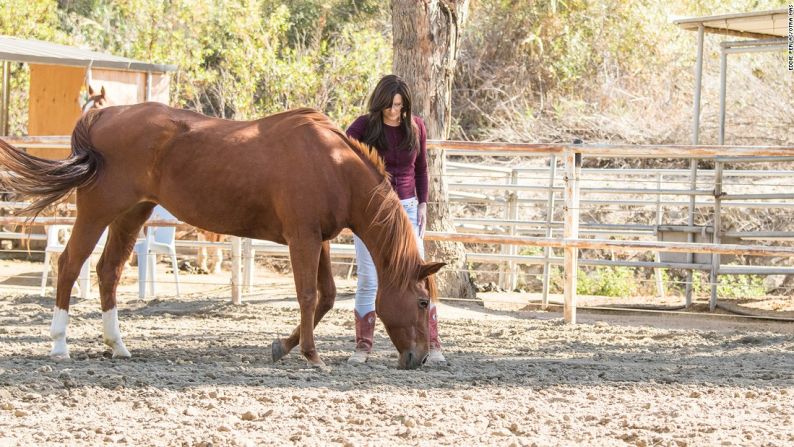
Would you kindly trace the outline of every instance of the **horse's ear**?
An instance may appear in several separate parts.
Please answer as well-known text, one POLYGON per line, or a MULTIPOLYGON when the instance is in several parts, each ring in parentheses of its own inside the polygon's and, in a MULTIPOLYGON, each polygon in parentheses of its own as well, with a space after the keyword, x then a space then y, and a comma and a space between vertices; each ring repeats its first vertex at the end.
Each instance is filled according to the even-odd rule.
POLYGON ((104 98, 106 95, 105 89, 104 84, 102 87, 101 85, 100 96, 104 98))
POLYGON ((89 84, 88 89, 88 93, 91 97, 92 96, 94 95, 94 91, 92 87, 89 84))
POLYGON ((424 263, 420 266, 418 276, 419 280, 423 279, 438 272, 442 267, 446 265, 446 263, 440 262, 430 262, 428 263, 424 263))

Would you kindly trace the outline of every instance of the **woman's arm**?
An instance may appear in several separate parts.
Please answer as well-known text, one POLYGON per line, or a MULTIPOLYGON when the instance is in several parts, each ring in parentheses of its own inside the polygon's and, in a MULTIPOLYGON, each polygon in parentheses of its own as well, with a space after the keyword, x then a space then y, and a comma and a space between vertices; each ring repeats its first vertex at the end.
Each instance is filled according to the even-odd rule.
POLYGON ((423 238, 427 219, 427 210, 428 188, 429 180, 427 164, 426 137, 426 129, 423 120, 417 117, 415 119, 418 130, 418 139, 419 146, 418 151, 414 165, 417 198, 419 203, 417 213, 417 221, 419 229, 419 235, 423 238))

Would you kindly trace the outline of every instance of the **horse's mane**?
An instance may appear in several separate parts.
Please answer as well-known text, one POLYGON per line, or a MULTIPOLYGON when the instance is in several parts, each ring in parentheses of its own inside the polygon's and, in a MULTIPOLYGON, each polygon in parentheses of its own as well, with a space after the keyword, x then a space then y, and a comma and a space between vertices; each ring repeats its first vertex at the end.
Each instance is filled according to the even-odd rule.
POLYGON ((349 137, 347 137, 349 145, 358 152, 365 158, 369 160, 379 173, 386 179, 390 179, 390 175, 386 170, 384 161, 376 149, 356 139, 349 137))
POLYGON ((384 285, 398 287, 403 291, 411 281, 416 280, 419 267, 422 263, 411 223, 404 211, 388 177, 384 177, 380 184, 372 190, 370 201, 367 205, 367 209, 373 211, 374 217, 369 226, 381 225, 384 229, 377 236, 377 245, 384 253, 388 253, 390 258, 384 260, 384 272, 383 278, 379 278, 384 285))
POLYGON ((434 302, 438 302, 438 291, 437 284, 435 279, 435 275, 431 275, 425 278, 426 283, 426 287, 428 291, 430 299, 434 302))

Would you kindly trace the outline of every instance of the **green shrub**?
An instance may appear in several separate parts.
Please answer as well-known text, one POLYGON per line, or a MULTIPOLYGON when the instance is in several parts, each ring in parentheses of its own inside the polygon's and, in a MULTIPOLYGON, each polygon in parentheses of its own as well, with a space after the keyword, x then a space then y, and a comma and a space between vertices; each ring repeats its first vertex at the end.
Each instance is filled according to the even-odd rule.
POLYGON ((634 276, 634 271, 627 267, 603 267, 599 266, 589 270, 579 269, 577 279, 577 293, 583 295, 590 295, 616 297, 624 297, 634 294, 637 286, 634 276))
MULTIPOLYGON (((766 290, 763 283, 763 276, 757 275, 720 275, 717 288, 718 297, 723 298, 751 298, 766 296, 766 290)), ((693 293, 698 296, 710 296, 711 290, 708 272, 698 272, 693 278, 693 293)))

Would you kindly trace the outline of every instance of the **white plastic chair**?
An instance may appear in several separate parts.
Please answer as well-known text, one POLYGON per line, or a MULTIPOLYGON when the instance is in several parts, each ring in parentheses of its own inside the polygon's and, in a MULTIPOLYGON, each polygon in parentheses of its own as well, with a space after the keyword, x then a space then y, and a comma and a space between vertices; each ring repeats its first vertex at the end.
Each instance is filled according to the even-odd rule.
MULTIPOLYGON (((59 254, 65 251, 66 245, 59 240, 59 233, 63 230, 68 230, 72 228, 70 225, 51 225, 47 227, 47 241, 45 251, 45 257, 41 283, 41 295, 45 297, 47 281, 51 263, 52 254, 59 254)), ((90 273, 91 257, 90 255, 81 268, 80 274, 76 286, 80 297, 85 299, 90 298, 90 273)), ((101 253, 104 249, 109 231, 105 229, 91 254, 101 253)))
MULTIPOLYGON (((180 296, 179 287, 178 266, 176 256, 175 240, 176 228, 171 226, 169 227, 148 227, 145 238, 138 240, 134 247, 138 261, 139 289, 139 296, 142 300, 148 296, 156 296, 156 255, 167 255, 171 258, 176 288, 176 296, 180 296)), ((154 209, 150 219, 165 220, 177 220, 174 216, 164 208, 158 205, 154 209)))

